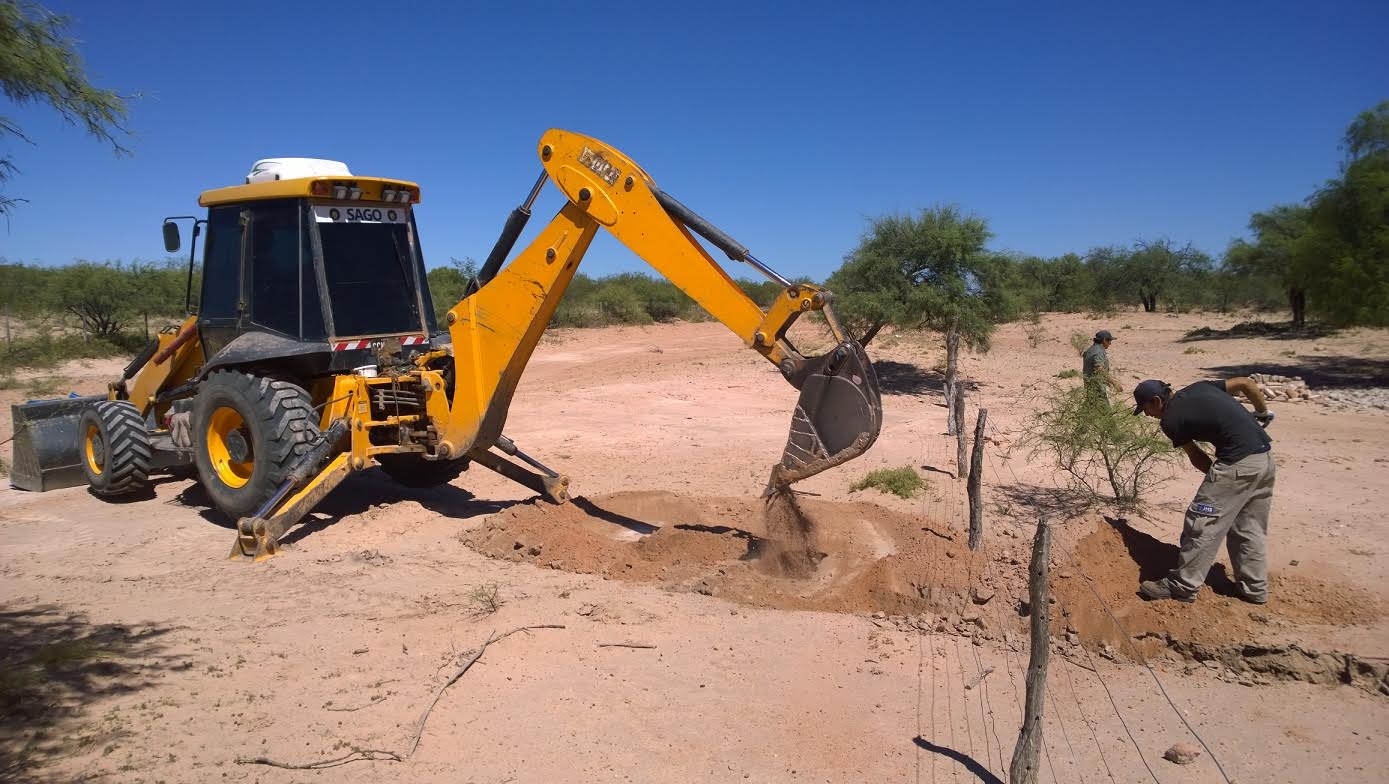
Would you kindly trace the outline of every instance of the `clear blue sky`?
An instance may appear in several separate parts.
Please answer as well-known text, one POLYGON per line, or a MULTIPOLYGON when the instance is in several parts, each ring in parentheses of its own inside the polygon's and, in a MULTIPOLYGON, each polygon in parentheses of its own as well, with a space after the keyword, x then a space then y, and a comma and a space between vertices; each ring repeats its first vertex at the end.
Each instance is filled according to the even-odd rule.
MULTIPOLYGON (((37 144, 1 140, 22 170, 5 192, 29 199, 0 230, 0 257, 53 265, 76 259, 160 258, 160 218, 194 212, 199 191, 238 182, 258 157, 302 156, 344 159, 356 174, 401 177, 421 182, 424 198, 418 214, 427 264, 486 255, 504 219, 539 173, 534 143, 549 126, 589 133, 630 154, 662 185, 787 275, 826 276, 856 243, 870 217, 950 202, 988 218, 996 249, 1049 255, 1165 236, 1217 254, 1244 229, 1250 212, 1303 198, 1337 171, 1339 137, 1355 114, 1389 97, 1389 2, 1113 3, 711 2, 167 3, 49 0, 50 9, 76 17, 73 31, 95 83, 132 93, 130 157, 119 158, 44 107, 0 105, 37 144)), ((584 269, 592 275, 643 267, 611 239, 595 243, 584 269)), ((553 188, 532 222, 532 233, 558 206, 553 188)))

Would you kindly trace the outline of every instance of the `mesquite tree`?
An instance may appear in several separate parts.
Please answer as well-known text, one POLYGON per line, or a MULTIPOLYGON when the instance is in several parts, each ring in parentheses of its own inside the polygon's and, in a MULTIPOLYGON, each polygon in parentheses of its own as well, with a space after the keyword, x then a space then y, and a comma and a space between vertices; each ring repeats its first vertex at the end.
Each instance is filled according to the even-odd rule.
POLYGON ((992 236, 985 219, 948 205, 920 210, 916 215, 890 215, 873 220, 860 242, 826 284, 836 295, 836 310, 853 336, 866 345, 886 326, 932 329, 945 335, 947 424, 950 432, 954 433, 954 410, 959 348, 987 351, 994 324, 1013 315, 1015 290, 1007 276, 1014 273, 1010 260, 987 253, 983 247, 992 236))

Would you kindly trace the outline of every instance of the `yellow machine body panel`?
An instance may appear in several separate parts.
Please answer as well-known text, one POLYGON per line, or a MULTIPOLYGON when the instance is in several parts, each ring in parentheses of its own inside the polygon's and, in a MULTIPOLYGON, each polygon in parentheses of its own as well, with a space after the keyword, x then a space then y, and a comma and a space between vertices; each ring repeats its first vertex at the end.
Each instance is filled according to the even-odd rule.
POLYGON ((409 181, 383 178, 351 176, 314 176, 237 185, 204 191, 199 198, 199 204, 204 207, 226 204, 287 198, 328 198, 332 196, 334 186, 340 185, 361 190, 359 198, 351 201, 363 201, 378 202, 383 200, 382 191, 405 189, 412 194, 408 204, 417 204, 421 198, 419 184, 409 181))
MULTIPOLYGON (((206 359, 197 335, 197 316, 188 316, 177 330, 162 332, 157 335, 158 347, 153 356, 126 383, 126 396, 144 416, 156 405, 156 398, 159 393, 185 383, 192 379, 206 359)), ((117 390, 113 388, 111 392, 112 399, 118 398, 117 390)))

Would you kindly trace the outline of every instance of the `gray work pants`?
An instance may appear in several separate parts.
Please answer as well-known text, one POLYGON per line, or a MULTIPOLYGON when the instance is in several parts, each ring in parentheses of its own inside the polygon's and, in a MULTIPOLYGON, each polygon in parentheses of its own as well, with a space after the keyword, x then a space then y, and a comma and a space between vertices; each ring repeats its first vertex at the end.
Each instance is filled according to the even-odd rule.
POLYGON ((1267 599, 1267 575, 1266 538, 1276 471, 1276 466, 1271 451, 1248 456, 1234 463, 1219 461, 1214 463, 1188 509, 1181 538, 1178 566, 1169 574, 1169 580, 1177 589, 1194 593, 1205 583, 1207 575, 1218 554, 1221 542, 1225 540, 1239 589, 1246 597, 1257 600, 1267 599))

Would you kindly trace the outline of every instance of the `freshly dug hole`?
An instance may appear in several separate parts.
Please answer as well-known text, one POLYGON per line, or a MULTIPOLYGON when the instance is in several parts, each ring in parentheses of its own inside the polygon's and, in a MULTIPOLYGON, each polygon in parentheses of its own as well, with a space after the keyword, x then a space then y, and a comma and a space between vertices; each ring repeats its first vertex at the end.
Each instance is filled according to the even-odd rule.
MULTIPOLYGON (((660 583, 670 590, 691 591, 757 606, 900 614, 960 612, 970 606, 971 574, 976 582, 983 571, 980 556, 965 549, 962 534, 928 533, 927 524, 918 518, 866 503, 837 503, 782 495, 771 499, 701 498, 662 492, 625 492, 576 500, 561 506, 539 503, 519 504, 460 534, 463 543, 487 555, 581 573, 594 573, 621 580, 660 583)), ((932 523, 933 531, 945 530, 940 523, 932 523)))

